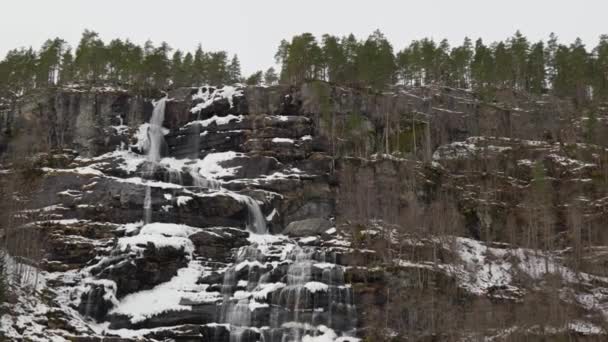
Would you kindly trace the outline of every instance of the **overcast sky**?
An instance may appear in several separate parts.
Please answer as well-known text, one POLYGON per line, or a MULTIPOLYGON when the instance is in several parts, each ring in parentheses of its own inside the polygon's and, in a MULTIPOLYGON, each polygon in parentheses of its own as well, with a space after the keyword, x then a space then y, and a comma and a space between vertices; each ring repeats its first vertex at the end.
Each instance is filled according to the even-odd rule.
POLYGON ((318 35, 325 33, 340 35, 351 33, 364 38, 377 28, 384 32, 396 49, 400 49, 414 39, 429 37, 437 39, 448 38, 452 44, 459 43, 467 35, 473 38, 481 37, 488 41, 504 39, 519 29, 532 40, 545 39, 552 31, 557 33, 560 39, 569 43, 579 36, 589 45, 595 45, 600 34, 608 32, 608 0, 420 0, 416 1, 392 0, 177 0, 170 1, 148 0, 0 0, 0 53, 3 57, 9 49, 24 46, 38 47, 48 38, 61 37, 75 47, 85 27, 97 31, 105 41, 114 38, 128 38, 139 44, 149 39, 157 43, 165 40, 174 48, 193 50, 200 41, 205 50, 225 50, 239 55, 244 75, 259 69, 265 69, 275 63, 273 57, 280 40, 304 32, 311 32, 318 35))

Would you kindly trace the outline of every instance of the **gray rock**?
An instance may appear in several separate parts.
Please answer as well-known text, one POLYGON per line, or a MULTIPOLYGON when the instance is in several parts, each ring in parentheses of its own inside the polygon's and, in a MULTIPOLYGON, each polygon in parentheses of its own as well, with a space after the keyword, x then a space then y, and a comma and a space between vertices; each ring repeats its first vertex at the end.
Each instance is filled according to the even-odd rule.
POLYGON ((317 218, 303 220, 291 222, 286 228, 283 233, 290 236, 300 237, 316 235, 320 235, 332 227, 332 223, 325 219, 317 218))

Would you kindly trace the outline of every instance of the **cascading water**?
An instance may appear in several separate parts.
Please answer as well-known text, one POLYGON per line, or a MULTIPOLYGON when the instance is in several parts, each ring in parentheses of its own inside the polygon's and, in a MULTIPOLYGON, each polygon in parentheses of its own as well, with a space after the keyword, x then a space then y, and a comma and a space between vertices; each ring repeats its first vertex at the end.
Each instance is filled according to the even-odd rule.
POLYGON ((248 219, 247 226, 248 230, 257 234, 267 234, 267 224, 266 219, 263 214, 259 204, 256 200, 248 196, 243 196, 242 202, 245 203, 248 209, 248 219))
POLYGON ((261 271, 261 267, 264 256, 255 245, 241 247, 238 251, 235 264, 229 267, 225 272, 222 287, 223 302, 221 316, 221 321, 230 324, 230 342, 240 342, 244 340, 250 340, 249 336, 253 332, 249 330, 252 320, 252 313, 251 306, 255 307, 256 303, 254 299, 250 298, 247 291, 253 290, 259 281, 261 271), (245 284, 245 291, 239 291, 239 284, 243 284, 238 280, 238 274, 247 267, 247 280, 242 280, 245 284))
POLYGON ((193 186, 200 188, 205 188, 215 190, 220 190, 221 188, 221 183, 218 181, 212 179, 208 179, 201 176, 199 172, 199 168, 194 167, 190 168, 189 173, 192 178, 193 186))
MULTIPOLYGON (((307 336, 318 336, 328 329, 333 329, 348 334, 356 325, 352 289, 344 283, 343 267, 337 265, 334 254, 331 262, 327 262, 325 254, 311 247, 301 247, 292 241, 285 240, 283 244, 293 246, 293 250, 286 254, 281 254, 281 262, 283 266, 279 267, 276 260, 269 262, 268 257, 262 250, 267 251, 273 248, 270 243, 254 244, 239 248, 235 262, 225 270, 221 293, 224 298, 219 321, 230 324, 230 342, 237 342, 259 340, 266 342, 279 342, 302 341, 307 336), (253 294, 270 287, 275 289, 267 296, 259 297, 253 294), (266 323, 260 323, 261 317, 266 317, 266 323), (255 310, 261 310, 266 312, 261 314, 255 310)), ((215 191, 225 191, 245 205, 248 211, 246 228, 252 233, 263 236, 268 233, 266 219, 257 200, 249 196, 239 194, 223 188, 220 181, 204 178, 197 166, 188 169, 194 187, 215 191)), ((151 176, 161 159, 161 149, 164 142, 163 124, 165 112, 166 97, 154 103, 154 110, 149 123, 147 157, 148 161, 147 176, 151 176)), ((151 188, 147 186, 144 203, 144 220, 148 224, 152 218, 152 199, 151 188)), ((181 182, 181 171, 169 170, 169 182, 181 182)))
MULTIPOLYGON (((156 166, 160 160, 161 154, 161 147, 164 140, 163 128, 162 125, 164 120, 167 97, 165 97, 155 102, 153 112, 149 123, 148 132, 148 145, 147 156, 149 163, 146 171, 148 177, 153 173, 156 166)), ((144 223, 150 223, 152 218, 152 203, 151 190, 150 186, 147 186, 145 191, 144 208, 144 223)))
POLYGON ((163 125, 165 114, 166 103, 167 97, 161 99, 154 103, 154 107, 152 115, 149 124, 148 134, 149 148, 147 152, 148 159, 150 162, 157 163, 160 161, 161 153, 161 147, 164 140, 163 125))

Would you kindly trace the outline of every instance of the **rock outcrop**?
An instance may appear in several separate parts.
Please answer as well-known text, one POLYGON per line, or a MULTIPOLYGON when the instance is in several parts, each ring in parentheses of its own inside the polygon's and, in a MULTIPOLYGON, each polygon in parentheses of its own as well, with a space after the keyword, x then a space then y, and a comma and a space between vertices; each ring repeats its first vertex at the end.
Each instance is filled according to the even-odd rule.
POLYGON ((607 221, 608 151, 601 141, 584 141, 581 117, 568 101, 545 96, 535 99, 515 93, 499 93, 495 102, 486 104, 470 91, 430 87, 397 89, 386 94, 313 82, 298 86, 177 88, 167 93, 159 162, 145 157, 151 147, 149 126, 154 100, 114 88, 53 88, 23 97, 0 124, 0 152, 5 152, 0 171, 0 185, 13 195, 1 236, 9 246, 11 268, 22 288, 18 299, 2 318, 1 334, 14 339, 96 341, 174 340, 195 341, 274 341, 311 339, 343 341, 371 340, 558 339, 594 340, 604 338, 606 278, 602 223, 607 221), (20 153, 36 152, 22 164, 10 156, 20 153), (44 138, 29 142, 19 138, 35 132, 44 138), (29 184, 16 191, 15 184, 29 184))

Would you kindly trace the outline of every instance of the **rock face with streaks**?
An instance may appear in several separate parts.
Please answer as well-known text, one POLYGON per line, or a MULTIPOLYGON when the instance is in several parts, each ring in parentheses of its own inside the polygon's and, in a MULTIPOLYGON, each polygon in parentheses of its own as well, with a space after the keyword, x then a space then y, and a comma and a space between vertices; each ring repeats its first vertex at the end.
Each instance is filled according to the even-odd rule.
POLYGON ((604 267, 608 151, 600 138, 587 142, 583 119, 568 101, 548 97, 532 98, 515 93, 499 93, 493 103, 482 102, 473 92, 446 88, 398 88, 383 94, 314 82, 299 86, 247 87, 236 86, 180 88, 149 98, 116 88, 53 88, 25 96, 3 115, 0 129, 0 184, 11 204, 2 208, 2 236, 10 252, 9 268, 23 291, 3 316, 0 335, 11 339, 97 341, 173 340, 186 341, 274 341, 443 340, 480 339, 540 341, 544 339, 600 340, 606 337, 603 328, 608 281, 604 267), (159 142, 154 135, 151 116, 160 97, 166 97, 159 142), (151 148, 161 158, 149 158, 151 148), (26 300, 32 289, 40 294, 26 300))

